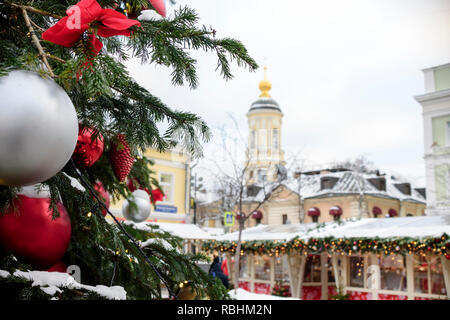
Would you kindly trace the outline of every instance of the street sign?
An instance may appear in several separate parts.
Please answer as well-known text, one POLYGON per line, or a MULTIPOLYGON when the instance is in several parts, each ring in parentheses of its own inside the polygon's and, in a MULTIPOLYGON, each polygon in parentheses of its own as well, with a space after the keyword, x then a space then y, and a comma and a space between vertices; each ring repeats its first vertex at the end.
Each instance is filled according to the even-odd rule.
POLYGON ((157 204, 155 208, 155 212, 173 213, 177 213, 177 208, 176 206, 168 205, 157 204))
POLYGON ((224 225, 227 226, 233 226, 235 222, 235 217, 233 212, 225 212, 224 215, 224 225))

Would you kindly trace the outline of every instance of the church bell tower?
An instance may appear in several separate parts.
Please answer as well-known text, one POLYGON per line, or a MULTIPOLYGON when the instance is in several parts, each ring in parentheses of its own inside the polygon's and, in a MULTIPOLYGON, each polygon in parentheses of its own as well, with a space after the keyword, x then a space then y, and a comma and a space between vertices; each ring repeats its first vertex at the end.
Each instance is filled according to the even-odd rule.
POLYGON ((252 103, 247 115, 249 132, 248 148, 249 178, 249 183, 262 183, 265 181, 273 181, 277 179, 277 165, 284 165, 284 153, 281 146, 282 137, 281 130, 283 114, 277 102, 273 99, 269 93, 272 86, 271 82, 267 80, 267 67, 264 67, 264 78, 259 84, 259 88, 261 92, 258 99, 252 103))

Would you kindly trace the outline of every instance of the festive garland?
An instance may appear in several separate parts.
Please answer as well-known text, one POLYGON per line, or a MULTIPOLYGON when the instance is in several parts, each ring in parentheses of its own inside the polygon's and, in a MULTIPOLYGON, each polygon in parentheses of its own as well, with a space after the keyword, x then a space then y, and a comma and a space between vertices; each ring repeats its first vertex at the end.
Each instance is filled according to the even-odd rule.
MULTIPOLYGON (((296 251, 305 254, 319 254, 325 252, 332 254, 350 255, 355 254, 374 253, 378 254, 382 253, 386 255, 391 254, 416 254, 425 255, 430 254, 444 256, 450 260, 450 236, 444 233, 441 237, 430 237, 422 239, 406 237, 386 238, 339 238, 331 237, 305 240, 296 238, 289 241, 267 240, 242 241, 241 246, 241 256, 245 253, 250 253, 262 255, 277 256, 296 251)), ((221 241, 211 240, 203 243, 202 249, 207 252, 211 252, 236 253, 237 241, 221 241)))

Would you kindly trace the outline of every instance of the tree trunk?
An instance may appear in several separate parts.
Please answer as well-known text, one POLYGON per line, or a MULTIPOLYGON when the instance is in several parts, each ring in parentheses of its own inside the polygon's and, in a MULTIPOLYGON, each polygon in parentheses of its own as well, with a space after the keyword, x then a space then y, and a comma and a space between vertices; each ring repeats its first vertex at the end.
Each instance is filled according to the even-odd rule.
POLYGON ((241 238, 242 232, 244 228, 244 224, 245 220, 243 218, 239 219, 239 229, 238 238, 235 256, 235 262, 234 267, 235 265, 234 272, 235 272, 234 277, 234 284, 235 294, 238 287, 239 278, 240 270, 240 260, 241 242, 241 238))

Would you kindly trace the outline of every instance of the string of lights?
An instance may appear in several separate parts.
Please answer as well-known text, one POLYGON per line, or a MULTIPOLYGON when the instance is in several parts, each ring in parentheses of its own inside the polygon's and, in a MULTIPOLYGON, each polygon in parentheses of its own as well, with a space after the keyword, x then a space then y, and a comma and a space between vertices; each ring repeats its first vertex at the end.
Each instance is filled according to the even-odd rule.
MULTIPOLYGON (((385 255, 396 254, 406 255, 407 254, 416 254, 424 256, 432 254, 444 256, 450 260, 450 238, 446 233, 440 237, 430 237, 422 239, 409 238, 325 238, 304 240, 297 238, 288 241, 266 240, 242 241, 240 254, 249 253, 273 256, 288 254, 292 251, 297 251, 306 254, 318 254, 324 252, 332 254, 350 255, 360 253, 384 253, 385 255)), ((236 253, 237 244, 235 241, 221 241, 211 240, 203 242, 202 249, 208 252, 236 253)))

